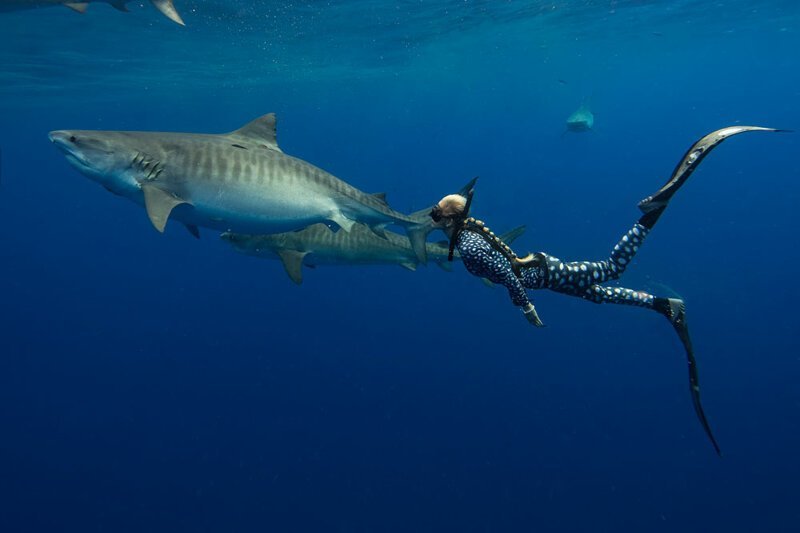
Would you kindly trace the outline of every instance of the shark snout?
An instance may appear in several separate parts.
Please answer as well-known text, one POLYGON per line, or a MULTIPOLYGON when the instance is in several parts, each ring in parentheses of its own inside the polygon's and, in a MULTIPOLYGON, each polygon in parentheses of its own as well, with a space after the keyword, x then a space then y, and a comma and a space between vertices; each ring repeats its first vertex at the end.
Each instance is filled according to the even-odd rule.
POLYGON ((227 242, 234 244, 241 242, 243 240, 241 235, 236 233, 229 232, 225 232, 220 235, 220 239, 227 242))
POLYGON ((51 131, 48 135, 49 140, 54 143, 59 144, 65 142, 68 137, 68 132, 61 130, 57 130, 55 131, 51 131))
POLYGON ((77 137, 77 132, 66 130, 51 131, 48 135, 49 140, 64 153, 68 161, 75 163, 86 164, 86 158, 79 144, 82 140, 77 137))
POLYGON ((69 131, 65 130, 57 130, 55 131, 51 131, 48 135, 49 140, 59 148, 68 153, 72 153, 75 149, 76 136, 69 131))

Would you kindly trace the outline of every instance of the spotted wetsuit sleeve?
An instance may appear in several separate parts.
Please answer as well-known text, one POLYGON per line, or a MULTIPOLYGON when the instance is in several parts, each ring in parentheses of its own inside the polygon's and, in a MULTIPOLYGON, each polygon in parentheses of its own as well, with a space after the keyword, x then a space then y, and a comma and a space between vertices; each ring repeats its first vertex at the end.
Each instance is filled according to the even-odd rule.
POLYGON ((481 235, 473 231, 465 230, 459 234, 457 242, 458 251, 467 270, 474 275, 504 286, 508 289, 513 305, 523 307, 530 303, 525 288, 539 288, 541 284, 541 277, 537 273, 539 269, 526 269, 521 279, 516 276, 507 257, 493 246, 481 235))

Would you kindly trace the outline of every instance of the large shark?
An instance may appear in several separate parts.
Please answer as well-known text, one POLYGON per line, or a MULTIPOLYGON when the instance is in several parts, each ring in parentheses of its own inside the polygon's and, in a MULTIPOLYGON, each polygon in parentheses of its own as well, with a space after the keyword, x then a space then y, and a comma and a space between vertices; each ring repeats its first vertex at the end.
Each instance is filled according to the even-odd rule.
MULTIPOLYGON (((349 233, 339 232, 333 233, 323 224, 316 224, 300 231, 269 235, 248 235, 225 232, 220 237, 229 243, 239 252, 254 256, 281 260, 288 275, 297 284, 302 283, 302 265, 313 267, 320 265, 370 265, 387 264, 398 265, 415 271, 419 261, 406 236, 387 231, 384 238, 376 236, 369 228, 361 224, 354 224, 349 233)), ((449 269, 449 243, 445 241, 438 243, 426 243, 428 258, 445 269, 449 269)), ((525 226, 520 226, 499 237, 506 243, 511 243, 524 232, 525 226)))
MULTIPOLYGON (((128 12, 126 5, 131 0, 89 0, 81 2, 72 2, 61 0, 0 0, 0 12, 5 12, 44 7, 62 5, 72 9, 80 13, 84 13, 92 2, 100 2, 109 4, 119 10, 128 12)), ((182 19, 173 5, 173 0, 149 0, 162 14, 171 20, 181 25, 185 25, 182 19)))
POLYGON ((154 227, 162 233, 169 217, 182 222, 196 235, 198 226, 239 233, 268 234, 297 230, 322 222, 349 232, 356 222, 364 223, 380 236, 391 223, 405 228, 419 260, 425 262, 425 237, 433 228, 428 216, 407 216, 390 208, 383 194, 367 194, 306 161, 284 154, 277 144, 275 114, 267 114, 230 133, 222 134, 168 133, 119 131, 52 131, 49 139, 66 154, 67 160, 77 169, 112 192, 143 205, 154 227))
POLYGON ((594 121, 594 117, 588 106, 584 103, 574 112, 568 117, 566 123, 567 131, 578 132, 583 132, 590 131, 593 127, 594 121))

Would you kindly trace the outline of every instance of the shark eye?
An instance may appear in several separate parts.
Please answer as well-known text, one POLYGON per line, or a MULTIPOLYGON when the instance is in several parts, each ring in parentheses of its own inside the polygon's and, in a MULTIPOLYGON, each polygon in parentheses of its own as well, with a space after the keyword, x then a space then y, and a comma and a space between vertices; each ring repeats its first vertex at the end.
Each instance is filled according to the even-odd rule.
POLYGON ((74 143, 78 140, 77 139, 74 135, 72 136, 70 136, 69 141, 73 143, 74 143))

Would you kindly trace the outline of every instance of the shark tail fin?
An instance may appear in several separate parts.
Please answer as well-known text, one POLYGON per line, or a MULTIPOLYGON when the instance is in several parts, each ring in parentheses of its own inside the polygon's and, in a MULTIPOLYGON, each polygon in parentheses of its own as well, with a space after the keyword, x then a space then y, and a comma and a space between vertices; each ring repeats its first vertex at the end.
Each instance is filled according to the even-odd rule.
POLYGON ((412 248, 419 262, 423 264, 427 264, 427 251, 426 242, 428 234, 435 229, 433 226, 432 221, 427 221, 421 223, 408 226, 405 228, 412 248))
POLYGON ((174 22, 180 25, 185 26, 184 22, 179 14, 173 4, 173 0, 150 0, 153 5, 157 9, 165 16, 174 22))

